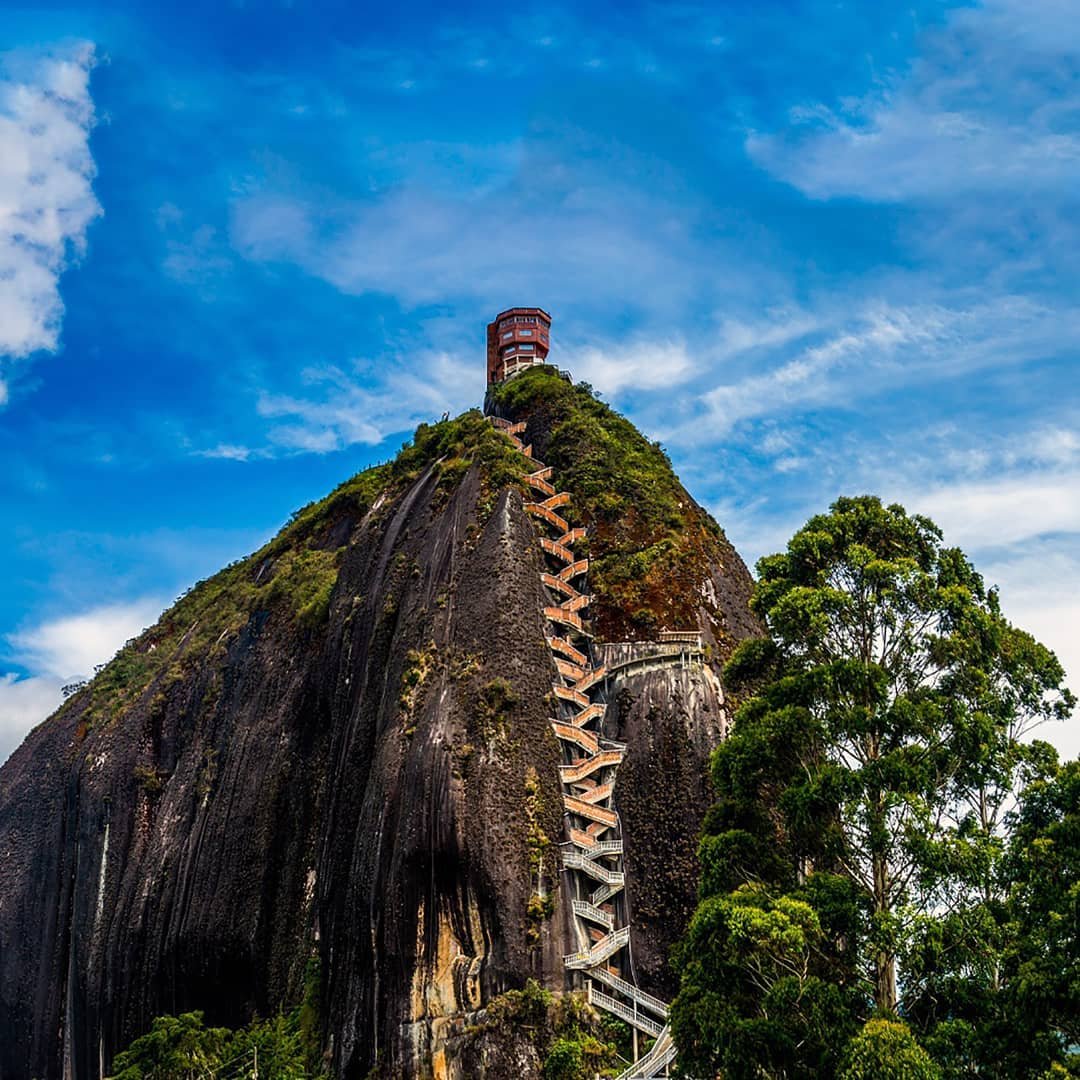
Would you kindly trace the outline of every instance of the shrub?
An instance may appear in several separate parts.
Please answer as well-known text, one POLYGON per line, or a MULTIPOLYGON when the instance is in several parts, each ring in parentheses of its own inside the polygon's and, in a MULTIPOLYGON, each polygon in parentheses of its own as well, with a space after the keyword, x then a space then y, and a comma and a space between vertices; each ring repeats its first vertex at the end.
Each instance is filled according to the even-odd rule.
POLYGON ((905 1024, 887 1019, 870 1019, 849 1044, 839 1080, 941 1080, 942 1073, 905 1024))

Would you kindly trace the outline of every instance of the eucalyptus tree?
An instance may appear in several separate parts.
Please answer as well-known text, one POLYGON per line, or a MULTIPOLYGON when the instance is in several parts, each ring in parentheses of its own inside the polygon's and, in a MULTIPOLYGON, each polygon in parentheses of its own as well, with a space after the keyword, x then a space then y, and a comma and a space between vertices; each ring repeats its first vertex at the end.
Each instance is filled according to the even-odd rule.
POLYGON ((878 1010, 895 1013, 899 999, 897 959, 916 943, 921 923, 978 900, 991 901, 1002 844, 1001 825, 1020 771, 1041 752, 1023 741, 1035 724, 1069 715, 1074 698, 1062 685, 1063 669, 1050 651, 1004 619, 998 598, 959 549, 945 546, 940 529, 930 520, 870 496, 837 500, 828 514, 815 516, 792 537, 785 552, 760 559, 753 608, 765 623, 768 637, 738 649, 729 671, 734 680, 756 689, 744 706, 739 724, 755 742, 778 725, 802 724, 798 737, 779 749, 797 755, 774 798, 780 829, 793 841, 797 876, 819 867, 849 878, 868 913, 863 972, 878 1010))
POLYGON ((718 799, 706 820, 701 846, 702 902, 676 960, 682 983, 671 1014, 681 1059, 692 1069, 786 1077, 834 1075, 829 1053, 839 1053, 870 1016, 907 1016, 924 1038, 965 1011, 984 1017, 1016 947, 1011 943, 1004 824, 1018 788, 1053 768, 1053 750, 1029 738, 1036 724, 1069 716, 1074 703, 1055 655, 1003 617, 998 598, 959 549, 948 547, 934 522, 868 496, 841 499, 794 534, 784 552, 760 559, 752 604, 767 633, 740 645, 726 669, 727 682, 742 699, 731 734, 712 761, 718 799), (746 934, 745 898, 770 912, 784 895, 810 905, 817 920, 804 922, 807 965, 798 984, 773 964, 774 982, 762 986, 760 949, 746 934), (786 1054, 771 1065, 739 1048, 763 1024, 786 1054))

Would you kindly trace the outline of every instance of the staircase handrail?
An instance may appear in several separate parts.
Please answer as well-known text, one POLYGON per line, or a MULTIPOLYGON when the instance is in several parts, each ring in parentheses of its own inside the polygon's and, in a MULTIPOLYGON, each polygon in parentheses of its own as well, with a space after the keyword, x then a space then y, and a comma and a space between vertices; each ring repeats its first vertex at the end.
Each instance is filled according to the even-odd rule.
POLYGON ((563 956, 564 962, 567 967, 573 969, 589 969, 603 962, 628 943, 631 929, 627 926, 613 931, 600 939, 588 950, 584 950, 563 956))
POLYGON ((632 1008, 600 991, 593 989, 590 994, 590 1002, 603 1008, 622 1019, 632 1026, 636 1027, 652 1037, 658 1037, 663 1030, 664 1025, 658 1023, 647 1015, 638 1013, 632 1008))
POLYGON ((585 901, 574 899, 572 903, 572 909, 575 914, 604 926, 610 931, 614 929, 614 915, 585 901))
POLYGON ((665 1027, 657 1037, 651 1050, 637 1062, 618 1076, 616 1080, 655 1080, 663 1069, 673 1061, 676 1055, 676 1049, 671 1037, 669 1027, 665 1027))
POLYGON ((623 873, 619 871, 613 871, 595 862, 580 852, 575 850, 563 851, 562 859, 564 868, 579 870, 596 880, 608 885, 624 886, 625 882, 623 873))
POLYGON ((590 977, 602 982, 623 995, 636 1001, 641 1005, 666 1020, 669 1012, 668 1006, 661 1000, 641 990, 636 986, 602 968, 598 968, 590 973, 590 977))

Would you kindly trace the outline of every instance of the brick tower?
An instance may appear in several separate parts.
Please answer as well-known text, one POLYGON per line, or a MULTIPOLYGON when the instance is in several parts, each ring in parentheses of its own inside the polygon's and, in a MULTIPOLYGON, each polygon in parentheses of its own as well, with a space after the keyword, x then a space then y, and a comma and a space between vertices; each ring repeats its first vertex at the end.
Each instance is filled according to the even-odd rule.
POLYGON ((487 380, 489 385, 504 381, 525 368, 545 362, 550 348, 551 315, 537 307, 515 307, 499 313, 487 328, 487 380))

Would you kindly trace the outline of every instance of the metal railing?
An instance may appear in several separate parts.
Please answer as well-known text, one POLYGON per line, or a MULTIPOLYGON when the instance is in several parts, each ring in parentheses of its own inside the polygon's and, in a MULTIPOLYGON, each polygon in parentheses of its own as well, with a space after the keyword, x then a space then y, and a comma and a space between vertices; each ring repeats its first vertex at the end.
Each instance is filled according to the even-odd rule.
POLYGON ((555 722, 552 726, 557 737, 566 741, 573 742, 589 753, 596 754, 599 748, 597 737, 592 732, 559 722, 555 722))
POLYGON ((637 1062, 618 1076, 617 1080, 653 1080, 664 1075, 667 1068, 674 1060, 676 1052, 669 1028, 665 1027, 660 1033, 650 1051, 637 1062))
POLYGON ((618 818, 616 813, 609 809, 589 803, 570 795, 564 794, 564 809, 570 813, 575 814, 590 821, 612 828, 618 825, 618 818))
POLYGON ((620 871, 613 871, 595 862, 580 852, 573 850, 563 852, 562 860, 564 868, 578 870, 597 881, 620 888, 624 886, 624 874, 620 871))
POLYGON ((589 901, 592 905, 597 906, 605 902, 619 892, 623 885, 604 884, 590 894, 589 901))
POLYGON ((598 1005, 654 1038, 662 1033, 664 1026, 645 1014, 640 1013, 633 1008, 594 988, 590 988, 588 996, 590 1004, 598 1005))
MULTIPOLYGON (((613 751, 605 750, 589 758, 574 764, 559 766, 563 783, 571 783, 586 778, 602 768, 616 766, 621 763, 624 755, 621 751, 613 751)), ((575 723, 575 727, 581 726, 575 723)))
POLYGON ((698 649, 685 649, 666 653, 655 653, 625 661, 607 667, 603 681, 608 681, 620 677, 626 677, 636 673, 645 673, 665 667, 678 666, 684 667, 694 663, 705 663, 705 651, 698 649))
POLYGON ((613 794, 613 783, 609 782, 601 784, 589 781, 577 781, 581 786, 574 797, 580 801, 595 806, 601 804, 613 794), (594 786, 586 786, 590 783, 594 786))
POLYGON ((627 944, 629 940, 630 927, 623 927, 606 935, 598 941, 587 951, 581 951, 564 956, 564 965, 572 970, 583 970, 594 967, 608 959, 627 944))
POLYGON ((598 968, 590 973, 590 977, 598 980, 604 983, 621 994, 634 1000, 640 1005, 666 1020, 668 1015, 668 1006, 661 1000, 644 992, 634 985, 603 968, 598 968))
POLYGON ((682 642, 696 644, 699 649, 702 644, 702 635, 700 630, 695 629, 693 630, 660 630, 658 639, 662 642, 682 642))
POLYGON ((572 900, 572 911, 580 917, 602 925, 609 931, 614 930, 614 915, 585 901, 572 900))

